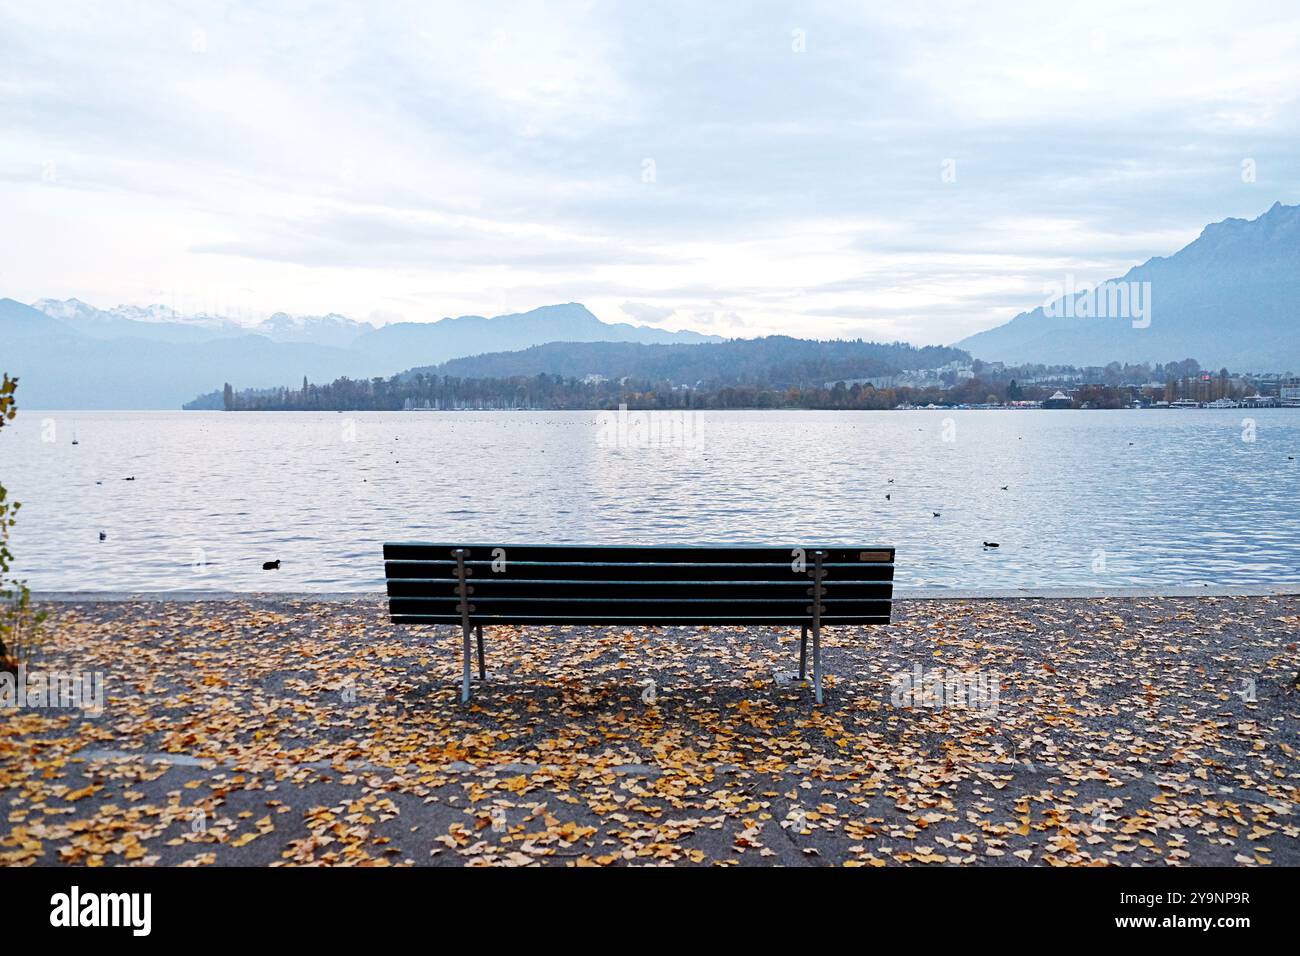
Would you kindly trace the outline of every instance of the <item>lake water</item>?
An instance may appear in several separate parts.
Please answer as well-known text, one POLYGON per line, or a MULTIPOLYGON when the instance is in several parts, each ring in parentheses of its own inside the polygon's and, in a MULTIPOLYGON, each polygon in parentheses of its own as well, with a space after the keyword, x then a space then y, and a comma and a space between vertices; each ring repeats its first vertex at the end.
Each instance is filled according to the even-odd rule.
POLYGON ((932 588, 1111 587, 1284 584, 1300 581, 1300 410, 781 412, 708 412, 690 418, 609 420, 590 412, 479 412, 323 413, 44 412, 24 409, 0 434, 0 478, 23 505, 13 536, 17 570, 35 590, 381 590, 384 540, 455 539, 486 542, 821 543, 897 545, 897 583, 932 588), (279 571, 261 571, 262 561, 279 558, 279 571))

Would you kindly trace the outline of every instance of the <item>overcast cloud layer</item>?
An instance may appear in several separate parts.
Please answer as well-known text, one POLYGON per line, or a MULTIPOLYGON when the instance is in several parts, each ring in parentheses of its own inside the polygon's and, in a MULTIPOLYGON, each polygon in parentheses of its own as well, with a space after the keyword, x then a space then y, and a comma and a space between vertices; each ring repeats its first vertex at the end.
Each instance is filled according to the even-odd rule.
POLYGON ((276 310, 390 320, 521 311, 552 302, 583 301, 602 319, 749 336, 769 332, 949 343, 1040 303, 1047 283, 1104 279, 1191 241, 1208 221, 1259 215, 1275 201, 1297 202, 1300 8, 1294 3, 907 4, 322 3, 266 4, 42 4, 0 1, 0 297, 79 297, 101 306, 154 303, 253 319, 276 310))

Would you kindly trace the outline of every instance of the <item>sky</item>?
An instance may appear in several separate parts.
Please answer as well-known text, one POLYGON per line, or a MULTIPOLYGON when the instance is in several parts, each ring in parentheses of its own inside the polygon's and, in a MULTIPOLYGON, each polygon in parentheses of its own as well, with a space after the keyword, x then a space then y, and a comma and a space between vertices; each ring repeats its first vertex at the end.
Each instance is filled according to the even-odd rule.
POLYGON ((1101 281, 1192 241, 1207 223, 1300 201, 1300 4, 1288 2, 765 3, 347 2, 133 4, 0 2, 0 295, 22 300, 77 297, 98 306, 160 304, 252 322, 275 311, 386 321, 513 313, 556 302, 582 301, 601 319, 736 336, 773 334, 951 343, 1043 303, 1048 287, 1101 281))

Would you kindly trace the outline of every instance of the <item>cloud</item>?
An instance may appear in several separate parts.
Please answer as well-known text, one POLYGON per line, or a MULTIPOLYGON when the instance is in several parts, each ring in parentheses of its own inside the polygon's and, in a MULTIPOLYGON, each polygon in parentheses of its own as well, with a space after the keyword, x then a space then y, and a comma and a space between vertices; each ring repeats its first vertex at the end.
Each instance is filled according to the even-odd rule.
POLYGON ((621 310, 644 325, 656 325, 673 316, 676 310, 671 307, 659 307, 648 304, 628 301, 623 303, 621 310))
POLYGON ((583 300, 600 315, 677 328, 697 321, 723 333, 886 336, 947 343, 1039 304, 1044 284, 1068 272, 1100 280, 1192 240, 1206 223, 1297 200, 1300 16, 1282 0, 1252 5, 1250 16, 1225 20, 1221 3, 1094 3, 1054 12, 1026 0, 992 6, 945 0, 909 6, 739 4, 600 5, 519 0, 436 8, 411 0, 360 7, 309 1, 282 10, 247 2, 115 8, 79 1, 43 6, 0 0, 0 295, 78 297, 103 305, 149 301, 163 288, 186 300, 252 299, 262 311, 400 313, 412 319, 521 311, 549 301, 583 300), (1257 181, 1242 182, 1241 163, 1255 161, 1257 181))

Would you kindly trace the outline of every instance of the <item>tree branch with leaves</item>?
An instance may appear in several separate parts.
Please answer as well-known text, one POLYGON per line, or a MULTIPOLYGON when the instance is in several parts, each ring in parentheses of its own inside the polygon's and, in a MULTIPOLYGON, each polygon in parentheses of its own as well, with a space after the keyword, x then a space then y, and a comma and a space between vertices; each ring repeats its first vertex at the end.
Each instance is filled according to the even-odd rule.
MULTIPOLYGON (((10 568, 13 556, 9 548, 9 533, 15 523, 20 503, 9 499, 7 490, 0 483, 0 670, 15 671, 20 663, 27 663, 35 647, 36 628, 43 616, 32 612, 29 591, 24 582, 11 579, 10 568)), ((17 410, 16 395, 18 380, 5 373, 0 380, 0 431, 15 418, 17 410)))

